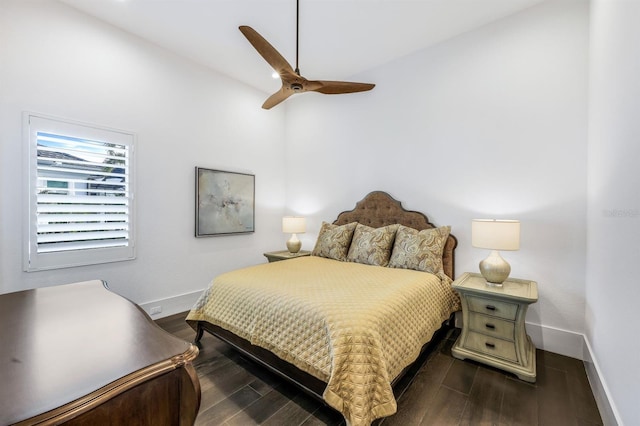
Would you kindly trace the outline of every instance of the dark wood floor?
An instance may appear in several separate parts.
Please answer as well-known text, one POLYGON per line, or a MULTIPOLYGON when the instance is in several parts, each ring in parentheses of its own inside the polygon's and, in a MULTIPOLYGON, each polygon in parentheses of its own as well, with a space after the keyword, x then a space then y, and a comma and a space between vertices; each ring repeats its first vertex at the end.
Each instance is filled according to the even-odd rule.
MULTIPOLYGON (((544 351, 537 350, 537 382, 533 384, 526 383, 509 374, 473 362, 456 360, 450 355, 450 349, 460 330, 454 329, 429 353, 422 357, 421 362, 398 388, 398 413, 379 422, 382 426, 403 425, 574 425, 578 426, 601 425, 602 422, 581 361, 544 351)), ((202 402, 196 425, 345 425, 342 417, 335 411, 303 393, 250 361, 246 360, 225 343, 205 333, 200 346, 200 354, 194 363, 202 387, 202 402)), ((195 333, 184 321, 185 313, 161 319, 156 322, 166 330, 188 341, 193 341, 195 333)))

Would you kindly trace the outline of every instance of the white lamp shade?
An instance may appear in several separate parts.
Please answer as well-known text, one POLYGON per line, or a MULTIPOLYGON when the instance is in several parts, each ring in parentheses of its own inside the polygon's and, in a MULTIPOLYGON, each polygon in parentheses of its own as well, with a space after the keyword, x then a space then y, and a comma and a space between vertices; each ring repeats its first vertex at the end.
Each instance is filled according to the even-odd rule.
POLYGON ((519 249, 520 239, 520 222, 516 220, 475 219, 472 222, 472 246, 474 247, 495 250, 504 250, 511 251, 519 249))
POLYGON ((300 233, 304 233, 306 230, 306 218, 302 217, 287 216, 282 218, 282 229, 283 233, 294 233, 292 234, 300 233))

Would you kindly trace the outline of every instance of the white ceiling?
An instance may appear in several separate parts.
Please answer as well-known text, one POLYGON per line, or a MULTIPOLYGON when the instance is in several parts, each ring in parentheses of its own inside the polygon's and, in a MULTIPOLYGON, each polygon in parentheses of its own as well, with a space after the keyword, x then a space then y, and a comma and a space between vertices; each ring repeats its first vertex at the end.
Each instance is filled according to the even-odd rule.
MULTIPOLYGON (((349 80, 353 75, 386 63, 529 7, 544 0, 300 0, 300 29, 299 64, 302 75, 310 79, 349 80)), ((280 82, 271 78, 272 70, 254 50, 238 29, 238 25, 250 25, 265 38, 295 67, 295 0, 59 0, 62 2, 199 63, 269 93, 279 90, 280 82)))

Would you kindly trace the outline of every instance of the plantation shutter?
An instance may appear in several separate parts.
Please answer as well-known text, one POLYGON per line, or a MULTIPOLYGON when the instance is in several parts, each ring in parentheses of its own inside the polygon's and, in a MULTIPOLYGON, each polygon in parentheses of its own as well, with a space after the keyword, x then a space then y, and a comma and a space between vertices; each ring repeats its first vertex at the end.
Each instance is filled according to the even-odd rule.
POLYGON ((29 125, 31 138, 30 215, 31 219, 28 270, 34 270, 108 262, 133 258, 133 227, 132 166, 133 136, 125 133, 37 117, 29 116, 29 125))

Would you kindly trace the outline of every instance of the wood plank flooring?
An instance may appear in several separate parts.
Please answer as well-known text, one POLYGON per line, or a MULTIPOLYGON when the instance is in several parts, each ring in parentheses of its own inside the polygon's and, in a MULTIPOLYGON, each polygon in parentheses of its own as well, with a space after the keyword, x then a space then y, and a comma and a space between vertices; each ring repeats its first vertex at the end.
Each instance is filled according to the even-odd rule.
MULTIPOLYGON (((454 329, 429 353, 424 355, 412 373, 399 384, 397 393, 398 413, 375 423, 386 426, 425 425, 510 425, 578 426, 601 425, 602 422, 581 361, 541 350, 537 350, 537 383, 529 384, 519 380, 512 375, 471 361, 462 361, 452 358, 450 350, 460 330, 454 329)), ((286 426, 345 425, 344 420, 337 412, 305 394, 263 368, 245 359, 225 343, 205 333, 200 345, 200 354, 194 363, 202 387, 202 401, 196 425, 248 426, 253 425, 286 426)), ((188 341, 192 341, 196 333, 184 322, 184 313, 157 320, 157 324, 169 332, 188 341)))

